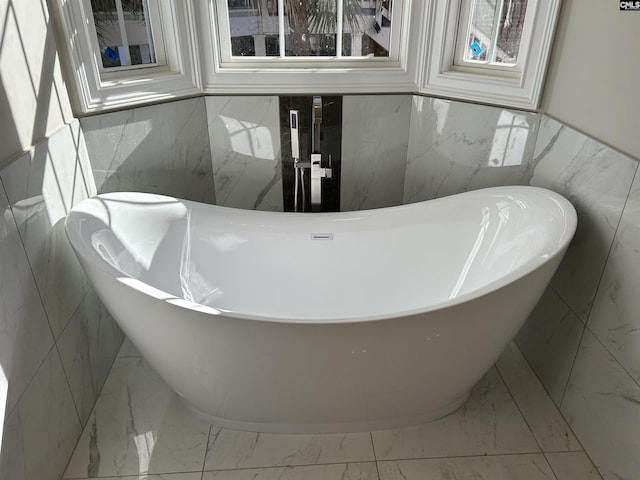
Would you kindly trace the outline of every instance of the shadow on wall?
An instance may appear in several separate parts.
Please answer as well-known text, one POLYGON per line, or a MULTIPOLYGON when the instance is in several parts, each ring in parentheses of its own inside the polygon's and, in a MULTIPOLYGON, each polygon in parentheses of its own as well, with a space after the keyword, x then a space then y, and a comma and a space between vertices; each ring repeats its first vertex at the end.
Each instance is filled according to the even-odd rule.
MULTIPOLYGON (((0 170, 0 207, 2 212, 0 235, 0 364, 5 382, 0 387, 4 424, 0 478, 20 478, 19 472, 23 471, 38 478, 54 478, 64 466, 64 456, 70 454, 80 428, 78 408, 82 400, 82 392, 69 392, 75 363, 61 364, 58 354, 63 348, 51 348, 68 333, 67 326, 89 290, 87 280, 70 248, 64 232, 64 220, 68 212, 75 204, 94 193, 93 180, 88 169, 77 121, 0 170), (42 431, 51 431, 54 442, 38 448, 37 460, 30 453, 42 431)), ((81 350, 83 345, 73 345, 74 352, 81 350)))
POLYGON ((54 33, 44 0, 23 1, 5 0, 0 3, 0 21, 2 25, 0 40, 0 80, 2 88, 0 95, 0 110, 2 114, 2 129, 0 129, 0 166, 16 155, 45 138, 48 132, 57 128, 71 117, 71 111, 60 71, 54 33))
MULTIPOLYGON (((7 92, 2 77, 2 73, 0 70, 0 112, 2 112, 2 128, 0 128, 0 145, 2 145, 3 153, 7 153, 9 158, 15 154, 23 150, 23 146, 20 140, 20 136, 16 127, 14 118, 11 114, 11 106, 7 97, 7 92)), ((0 160, 0 168, 8 159, 3 156, 0 160)), ((0 61, 2 56, 0 49, 0 61)))
POLYGON ((85 138, 98 193, 121 191, 135 191, 168 195, 179 198, 215 204, 215 196, 204 97, 157 105, 87 117, 80 120, 85 138))
MULTIPOLYGON (((225 206, 250 209, 281 210, 281 201, 274 203, 271 198, 274 190, 281 190, 281 175, 280 168, 281 160, 280 143, 274 131, 274 121, 257 122, 253 115, 246 115, 242 112, 228 112, 223 107, 221 112, 216 111, 217 100, 209 100, 209 131, 217 204, 225 206)), ((266 112, 270 112, 273 107, 268 98, 261 98, 253 101, 254 105, 259 102, 266 112)), ((234 104, 234 99, 229 99, 224 105, 234 104)))
MULTIPOLYGON (((66 240, 63 221, 71 206, 95 192, 94 182, 86 161, 86 153, 78 122, 67 123, 72 117, 68 97, 62 80, 53 29, 45 0, 0 0, 0 112, 2 124, 0 135, 0 407, 2 412, 0 478, 59 478, 80 432, 81 425, 77 408, 82 396, 80 392, 71 392, 73 362, 63 366, 58 342, 88 291, 88 284, 66 240)), ((82 348, 79 341, 72 349, 82 348)))

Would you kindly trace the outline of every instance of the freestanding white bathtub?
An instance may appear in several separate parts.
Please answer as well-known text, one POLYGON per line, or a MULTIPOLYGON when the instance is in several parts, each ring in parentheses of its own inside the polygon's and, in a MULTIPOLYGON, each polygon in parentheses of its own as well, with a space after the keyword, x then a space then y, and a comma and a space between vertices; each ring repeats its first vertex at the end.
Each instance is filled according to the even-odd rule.
POLYGON ((222 426, 255 431, 312 432, 372 430, 426 422, 451 412, 464 402, 473 386, 493 364, 527 318, 558 265, 577 227, 575 210, 567 200, 551 191, 530 187, 504 187, 471 192, 415 204, 360 212, 311 214, 261 212, 218 207, 144 193, 109 193, 86 200, 70 212, 66 224, 69 239, 97 292, 129 338, 163 378, 194 409, 222 426))

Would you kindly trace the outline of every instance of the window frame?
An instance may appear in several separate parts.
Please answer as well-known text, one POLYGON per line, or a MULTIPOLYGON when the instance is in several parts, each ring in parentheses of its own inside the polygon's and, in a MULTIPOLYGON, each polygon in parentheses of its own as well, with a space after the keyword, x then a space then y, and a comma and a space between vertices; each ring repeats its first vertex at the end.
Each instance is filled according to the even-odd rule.
MULTIPOLYGON (((106 76, 110 74, 142 68, 164 67, 168 65, 165 50, 164 30, 162 27, 162 18, 158 8, 152 8, 148 7, 146 12, 150 18, 145 19, 149 24, 153 45, 154 55, 157 61, 147 64, 128 65, 115 67, 104 67, 102 63, 98 62, 98 66, 102 76, 106 76)), ((87 29, 91 37, 90 41, 95 55, 98 56, 101 54, 100 49, 95 21, 87 23, 87 29)), ((80 0, 84 3, 83 7, 86 12, 92 12, 90 4, 91 0, 80 0)), ((144 0, 149 6, 153 0, 144 0)), ((120 2, 123 0, 116 0, 120 2)))
POLYGON ((237 57, 226 59, 220 50, 218 12, 215 0, 198 1, 199 32, 202 59, 213 59, 202 63, 203 79, 203 90, 205 94, 306 94, 375 93, 411 93, 416 91, 420 65, 419 58, 420 43, 424 33, 420 27, 424 0, 403 0, 401 11, 394 11, 394 18, 399 17, 398 53, 397 58, 383 57, 374 58, 358 57, 258 57, 259 60, 237 57), (419 41, 409 42, 407 31, 418 32, 419 41))
MULTIPOLYGON (((403 13, 408 0, 395 0, 393 16, 398 18, 398 28, 393 23, 390 41, 389 56, 385 57, 351 56, 343 56, 341 52, 342 41, 340 33, 348 33, 344 27, 344 22, 340 19, 342 11, 342 3, 346 0, 337 0, 337 14, 339 18, 336 22, 336 56, 314 56, 308 57, 298 56, 285 56, 282 46, 284 45, 284 32, 279 31, 281 52, 279 56, 233 56, 231 45, 231 17, 227 1, 218 1, 210 0, 211 4, 215 4, 213 8, 214 15, 211 21, 216 23, 218 56, 220 60, 219 65, 221 69, 239 66, 246 68, 298 68, 302 66, 309 68, 362 68, 371 67, 376 68, 387 65, 393 67, 400 65, 400 50, 401 46, 403 13)), ((278 2, 278 22, 280 30, 284 28, 284 10, 280 9, 281 0, 278 2)))
POLYGON ((58 24, 57 35, 67 73, 73 107, 78 116, 201 95, 234 95, 409 93, 437 96, 535 111, 539 101, 561 0, 531 0, 527 8, 533 27, 523 60, 520 72, 456 64, 455 58, 461 0, 403 0, 401 12, 394 11, 394 22, 399 16, 398 58, 322 57, 262 57, 262 62, 238 58, 231 63, 222 57, 218 40, 219 29, 215 2, 224 0, 149 0, 149 8, 158 8, 167 65, 136 67, 113 72, 102 71, 93 51, 92 14, 85 9, 90 0, 51 0, 51 13, 58 24))
POLYGON ((432 2, 429 11, 429 34, 425 56, 425 60, 419 92, 424 94, 442 96, 502 106, 533 110, 538 107, 555 30, 561 0, 531 0, 527 7, 527 20, 532 26, 529 39, 522 38, 521 48, 525 51, 521 69, 508 71, 494 68, 490 65, 465 65, 461 66, 456 64, 456 48, 459 37, 461 4, 463 0, 444 0, 432 2))
MULTIPOLYGON (((457 36, 453 61, 453 69, 481 72, 490 69, 496 76, 513 77, 520 75, 523 70, 523 65, 530 46, 531 36, 533 32, 534 15, 525 15, 525 22, 523 26, 517 64, 511 64, 485 63, 465 60, 467 48, 467 29, 471 21, 471 17, 474 13, 473 4, 475 0, 461 0, 460 7, 457 36)), ((531 5, 535 9, 537 5, 537 0, 528 0, 527 11, 531 5)))
POLYGON ((63 60, 69 74, 67 78, 73 86, 70 97, 75 111, 79 116, 96 112, 132 107, 202 93, 199 67, 197 42, 192 27, 196 22, 191 2, 183 0, 149 0, 148 5, 160 22, 162 40, 166 64, 120 67, 113 71, 103 68, 98 52, 95 28, 89 0, 73 1, 56 0, 53 4, 52 14, 59 25, 57 38, 59 43, 65 46, 63 60))

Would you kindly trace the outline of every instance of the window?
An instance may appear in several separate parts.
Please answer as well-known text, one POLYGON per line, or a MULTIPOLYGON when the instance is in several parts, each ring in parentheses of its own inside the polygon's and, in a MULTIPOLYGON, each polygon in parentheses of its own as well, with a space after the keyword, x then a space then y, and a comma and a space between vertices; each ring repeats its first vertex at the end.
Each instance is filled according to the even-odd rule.
POLYGON ((416 31, 416 38, 421 39, 424 1, 410 0, 204 0, 198 3, 199 30, 204 88, 205 93, 236 94, 274 94, 321 93, 325 94, 390 92, 407 93, 416 92, 418 74, 420 65, 416 60, 421 41, 409 38, 408 31, 416 31))
POLYGON ((403 0, 222 0, 216 2, 215 18, 219 30, 218 43, 222 61, 228 63, 238 61, 240 57, 278 57, 283 59, 301 57, 331 57, 331 61, 345 57, 398 59, 400 31, 392 20, 392 13, 397 9, 399 22, 403 0), (277 48, 273 44, 273 38, 277 38, 277 48))
POLYGON ((165 59, 159 17, 151 18, 152 12, 158 12, 150 9, 147 0, 91 0, 90 5, 93 17, 96 36, 95 36, 97 52, 102 61, 102 68, 112 70, 118 67, 129 67, 139 65, 165 65, 165 59))
POLYGON ((538 103, 558 12, 560 0, 450 0, 433 2, 430 14, 431 27, 429 40, 425 52, 425 66, 420 90, 425 93, 440 95, 520 108, 535 109, 538 103))
POLYGON ((521 44, 526 45, 531 22, 527 22, 527 29, 523 32, 525 25, 527 4, 527 0, 468 0, 463 2, 460 17, 459 30, 455 64, 459 66, 466 66, 517 67, 521 44), (523 33, 527 34, 523 43, 523 33))
POLYGON ((421 93, 535 110, 542 85, 560 0, 72 0, 50 0, 61 29, 60 44, 66 44, 69 77, 77 93, 73 106, 81 114, 200 94, 266 94, 421 93))
POLYGON ((72 99, 76 111, 83 113, 119 108, 176 97, 201 93, 201 82, 196 61, 197 49, 192 37, 192 27, 195 23, 194 13, 190 2, 183 0, 80 0, 68 1, 58 0, 53 3, 52 13, 60 26, 59 44, 66 45, 66 60, 70 67, 69 78, 73 84, 76 95, 72 99))

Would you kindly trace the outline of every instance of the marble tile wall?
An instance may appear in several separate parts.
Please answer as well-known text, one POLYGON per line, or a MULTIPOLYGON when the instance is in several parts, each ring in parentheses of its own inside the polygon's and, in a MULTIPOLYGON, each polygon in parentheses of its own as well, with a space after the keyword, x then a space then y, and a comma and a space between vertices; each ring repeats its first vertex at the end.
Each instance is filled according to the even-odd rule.
POLYGON ((518 344, 538 373, 556 403, 560 405, 584 328, 592 306, 605 264, 637 167, 637 162, 554 120, 544 117, 541 122, 534 157, 536 165, 530 184, 551 189, 569 198, 577 210, 579 219, 576 234, 549 288, 518 336, 518 344))
MULTIPOLYGON (((566 196, 575 205, 579 218, 577 232, 557 273, 517 338, 517 343, 554 402, 561 410, 605 478, 636 478, 640 469, 640 460, 637 455, 640 439, 640 338, 639 303, 637 294, 640 290, 640 181, 637 177, 638 160, 625 155, 546 116, 426 97, 414 97, 403 198, 405 203, 439 197, 477 188, 507 184, 526 184, 548 188, 566 196)), ((589 478, 590 472, 586 470, 583 478, 589 478)))
POLYGON ((259 210, 283 211, 282 174, 279 116, 279 101, 277 96, 216 96, 206 98, 206 109, 217 205, 259 210))
POLYGON ((98 193, 117 191, 140 191, 163 194, 185 199, 215 204, 215 196, 207 120, 207 115, 204 98, 195 98, 82 118, 81 122, 98 193))
POLYGON ((534 154, 535 170, 529 184, 550 188, 570 198, 578 213, 578 229, 566 255, 544 296, 517 337, 518 344, 557 404, 605 479, 635 478, 640 470, 640 460, 637 455, 640 444, 640 388, 639 383, 640 357, 636 354, 639 305, 636 299, 640 284, 637 268, 640 263, 640 255, 637 243, 640 214, 638 204, 637 160, 622 154, 548 117, 543 117, 534 154))
POLYGON ((412 96, 411 119, 404 186, 403 203, 411 203, 490 186, 527 184, 535 167, 533 156, 539 121, 538 115, 530 113, 427 97, 412 96))
POLYGON ((348 95, 343 97, 343 117, 340 207, 342 211, 369 209, 402 204, 405 177, 406 161, 411 117, 412 95, 348 95))
POLYGON ((0 478, 41 479, 46 480, 59 478, 86 421, 86 410, 90 410, 107 376, 123 337, 113 320, 104 313, 68 243, 64 231, 64 218, 71 207, 96 192, 90 168, 85 141, 78 121, 74 121, 34 148, 0 170, 0 208, 3 213, 0 229, 0 390, 4 424, 0 465, 0 478))

